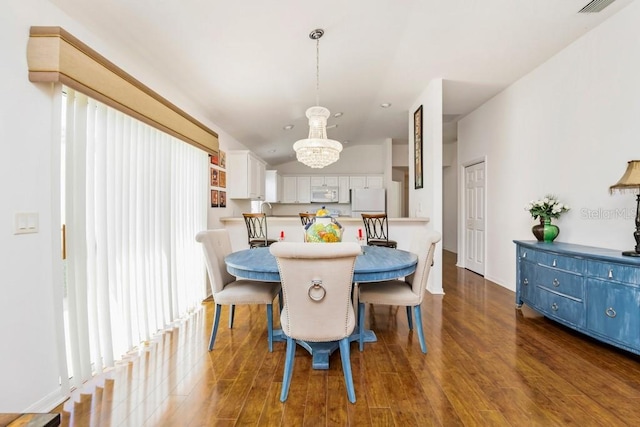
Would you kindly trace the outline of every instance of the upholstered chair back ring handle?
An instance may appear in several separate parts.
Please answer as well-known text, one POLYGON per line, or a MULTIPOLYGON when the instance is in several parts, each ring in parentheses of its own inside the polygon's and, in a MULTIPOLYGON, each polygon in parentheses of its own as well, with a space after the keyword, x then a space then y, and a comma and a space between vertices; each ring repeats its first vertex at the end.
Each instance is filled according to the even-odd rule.
POLYGON ((309 298, 315 302, 319 302, 323 300, 326 295, 326 289, 322 285, 322 280, 313 279, 309 288, 308 293, 309 298))

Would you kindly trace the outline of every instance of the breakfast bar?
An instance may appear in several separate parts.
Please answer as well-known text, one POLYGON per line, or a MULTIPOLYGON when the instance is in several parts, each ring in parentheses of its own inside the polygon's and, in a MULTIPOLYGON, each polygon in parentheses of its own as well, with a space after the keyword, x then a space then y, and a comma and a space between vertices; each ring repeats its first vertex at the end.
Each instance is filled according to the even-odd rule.
MULTIPOLYGON (((299 216, 267 216, 268 238, 278 240, 282 233, 285 241, 302 242, 304 238, 303 228, 299 216)), ((423 217, 415 217, 411 218, 388 218, 390 238, 398 242, 398 249, 409 250, 411 238, 417 227, 429 227, 429 218, 423 217)), ((237 251, 248 248, 247 231, 244 220, 241 215, 236 217, 224 217, 219 220, 229 232, 233 250, 237 251)), ((364 225, 361 217, 345 217, 341 216, 334 219, 344 227, 342 241, 352 241, 356 243, 359 229, 364 230, 364 225)))

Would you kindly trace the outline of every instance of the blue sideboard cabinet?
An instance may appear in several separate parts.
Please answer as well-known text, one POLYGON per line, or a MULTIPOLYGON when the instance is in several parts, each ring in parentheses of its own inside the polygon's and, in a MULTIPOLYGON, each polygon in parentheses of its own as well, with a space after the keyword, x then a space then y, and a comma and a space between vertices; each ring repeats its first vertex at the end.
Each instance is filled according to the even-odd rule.
POLYGON ((640 355, 640 259, 621 255, 621 251, 564 243, 548 243, 533 241, 515 241, 517 254, 516 307, 520 308, 525 303, 547 317, 594 338, 640 355))

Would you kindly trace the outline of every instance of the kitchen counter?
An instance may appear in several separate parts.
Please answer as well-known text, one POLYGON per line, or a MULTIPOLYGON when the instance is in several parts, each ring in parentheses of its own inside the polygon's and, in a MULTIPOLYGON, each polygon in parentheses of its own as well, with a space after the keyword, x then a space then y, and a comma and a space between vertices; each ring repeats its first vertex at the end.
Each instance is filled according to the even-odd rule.
MULTIPOLYGON (((389 224, 393 223, 414 222, 422 222, 426 223, 429 222, 429 218, 423 217, 415 217, 411 218, 405 217, 400 218, 388 218, 389 224)), ((270 215, 266 217, 268 221, 285 220, 294 220, 300 223, 300 219, 298 215, 293 216, 291 215, 270 215)), ((356 217, 340 216, 334 218, 341 223, 343 222, 350 223, 358 222, 362 223, 362 217, 356 217)), ((244 219, 241 217, 224 217, 220 218, 221 223, 234 222, 244 222, 244 219)))
MULTIPOLYGON (((398 249, 409 250, 411 238, 417 227, 429 227, 429 218, 423 217, 413 218, 388 218, 389 228, 389 238, 398 242, 398 249)), ((285 241, 304 241, 303 228, 299 216, 267 216, 267 224, 268 238, 277 240, 281 232, 284 232, 285 241)), ((224 217, 219 220, 229 232, 232 244, 232 249, 235 251, 248 248, 247 233, 243 217, 224 217)), ((343 226, 343 241, 357 242, 358 228, 364 233, 364 225, 361 217, 345 217, 334 218, 343 226)))

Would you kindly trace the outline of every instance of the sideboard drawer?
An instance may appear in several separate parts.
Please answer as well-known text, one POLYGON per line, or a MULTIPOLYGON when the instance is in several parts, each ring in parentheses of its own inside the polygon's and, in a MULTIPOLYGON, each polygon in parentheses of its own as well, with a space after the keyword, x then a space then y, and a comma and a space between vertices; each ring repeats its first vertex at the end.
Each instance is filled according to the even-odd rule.
POLYGON ((536 293, 535 290, 536 282, 535 278, 536 264, 532 263, 533 262, 520 261, 520 268, 521 270, 519 287, 521 290, 521 298, 529 304, 534 305, 536 304, 535 297, 536 293))
POLYGON ((564 296, 541 287, 538 287, 537 302, 536 306, 544 313, 562 320, 565 325, 566 323, 580 327, 584 325, 584 306, 582 302, 578 300, 564 296))
POLYGON ((536 256, 538 252, 532 249, 531 249, 524 247, 519 247, 518 250, 518 255, 520 259, 529 261, 534 262, 536 261, 536 256))
POLYGON ((555 292, 571 296, 577 299, 582 300, 584 296, 583 281, 583 277, 575 274, 550 268, 545 268, 543 267, 538 269, 536 279, 536 284, 555 292))
POLYGON ((638 315, 640 311, 640 290, 624 285, 592 279, 587 281, 587 296, 588 300, 587 317, 587 328, 597 333, 622 343, 635 347, 640 346, 640 319, 638 315))
POLYGON ((582 274, 584 271, 584 260, 580 258, 556 254, 548 252, 549 253, 537 253, 537 261, 540 265, 578 273, 582 274))
POLYGON ((610 280, 627 283, 640 284, 640 269, 636 267, 598 261, 587 261, 587 274, 590 276, 606 280, 610 280))

